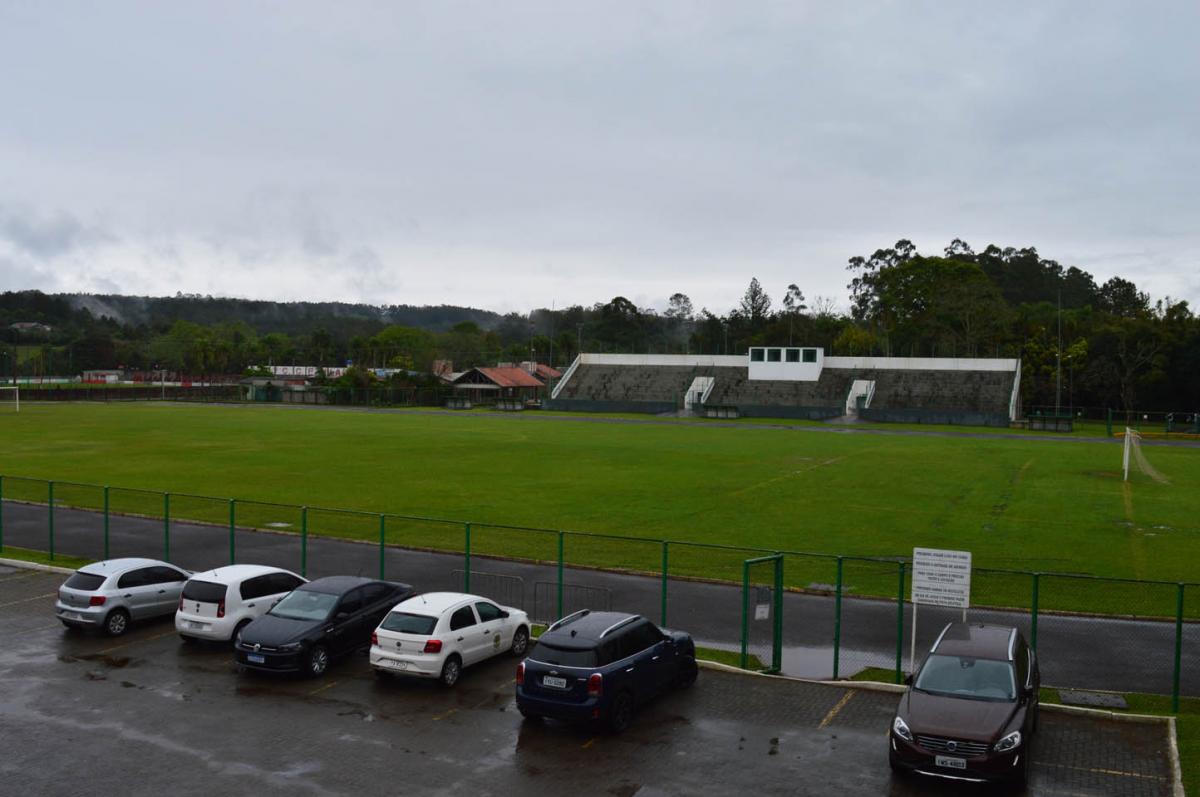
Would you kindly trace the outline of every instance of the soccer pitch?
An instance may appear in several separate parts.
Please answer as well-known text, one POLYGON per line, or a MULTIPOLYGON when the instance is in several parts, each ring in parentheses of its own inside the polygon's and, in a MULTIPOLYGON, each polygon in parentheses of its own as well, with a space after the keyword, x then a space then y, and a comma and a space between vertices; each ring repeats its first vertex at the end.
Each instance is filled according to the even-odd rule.
POLYGON ((1200 448, 1146 446, 1146 457, 1172 481, 1163 486, 1139 475, 1130 485, 1120 481, 1120 443, 1017 439, 1009 435, 985 436, 842 432, 741 423, 632 422, 616 419, 485 413, 369 412, 271 406, 115 404, 26 404, 19 414, 0 413, 0 474, 225 497, 425 516, 477 522, 848 555, 907 556, 914 545, 971 550, 977 567, 1068 572, 1144 579, 1195 580, 1200 542, 1200 448))

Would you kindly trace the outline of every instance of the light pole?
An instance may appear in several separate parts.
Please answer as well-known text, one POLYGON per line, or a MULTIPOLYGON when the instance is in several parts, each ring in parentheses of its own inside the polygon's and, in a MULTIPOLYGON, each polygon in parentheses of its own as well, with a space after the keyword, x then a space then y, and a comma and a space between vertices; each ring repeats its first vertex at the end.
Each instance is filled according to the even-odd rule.
POLYGON ((577 354, 581 356, 582 352, 582 332, 584 325, 581 323, 577 325, 577 354))

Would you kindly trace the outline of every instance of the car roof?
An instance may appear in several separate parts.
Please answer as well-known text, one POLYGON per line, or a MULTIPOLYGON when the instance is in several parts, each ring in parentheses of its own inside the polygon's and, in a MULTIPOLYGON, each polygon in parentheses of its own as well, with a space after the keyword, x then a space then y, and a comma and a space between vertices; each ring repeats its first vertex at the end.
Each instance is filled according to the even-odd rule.
POLYGON ((152 566, 167 566, 176 569, 181 569, 165 562, 146 558, 130 557, 104 560, 88 564, 80 568, 78 572, 87 574, 104 576, 119 575, 134 569, 152 566))
POLYGON ((439 614, 461 603, 472 603, 481 601, 499 605, 494 601, 488 598, 472 594, 452 592, 431 592, 414 596, 406 599, 395 607, 394 610, 415 611, 422 613, 434 613, 439 614))
POLYGON ((284 569, 272 566, 249 564, 239 564, 220 567, 215 569, 193 574, 192 579, 214 582, 228 585, 238 583, 247 579, 270 573, 281 572, 296 575, 284 569))
POLYGON ((1014 627, 1008 626, 974 623, 951 622, 943 630, 930 652, 938 654, 1002 660, 1010 660, 1013 655, 1015 639, 1018 633, 1014 627))
POLYGON ((589 646, 598 642, 604 633, 615 626, 622 625, 643 619, 640 615, 618 612, 584 610, 561 619, 541 636, 539 640, 554 644, 569 647, 589 646))
MULTIPOLYGON (((311 581, 298 588, 303 590, 333 594, 342 594, 356 587, 371 583, 376 583, 376 579, 354 576, 329 576, 311 581)), ((394 586, 400 586, 391 582, 381 582, 394 586)))

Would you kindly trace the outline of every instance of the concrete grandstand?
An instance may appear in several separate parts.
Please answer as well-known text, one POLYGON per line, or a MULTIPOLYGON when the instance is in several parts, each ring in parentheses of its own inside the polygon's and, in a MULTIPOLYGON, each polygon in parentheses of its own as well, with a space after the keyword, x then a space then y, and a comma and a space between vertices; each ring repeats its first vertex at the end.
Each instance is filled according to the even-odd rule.
POLYGON ((684 412, 713 417, 763 417, 825 419, 844 418, 883 421, 1006 426, 1019 417, 1020 360, 977 358, 826 357, 822 349, 809 347, 753 347, 744 355, 670 355, 580 354, 554 388, 546 408, 587 411, 666 413, 684 412))

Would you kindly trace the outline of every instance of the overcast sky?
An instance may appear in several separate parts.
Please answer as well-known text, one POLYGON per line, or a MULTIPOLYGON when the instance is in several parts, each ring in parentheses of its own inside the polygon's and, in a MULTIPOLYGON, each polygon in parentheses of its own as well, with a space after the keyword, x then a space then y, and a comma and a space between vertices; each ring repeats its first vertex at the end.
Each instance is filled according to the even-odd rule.
POLYGON ((1043 255, 1106 277, 1120 273, 1156 297, 1200 298, 1200 2, 807 3, 439 2, 0 2, 0 288, 172 295, 177 291, 258 298, 473 305, 503 311, 606 301, 619 294, 660 309, 677 290, 720 314, 732 307, 755 275, 778 304, 788 282, 847 307, 845 260, 907 237, 932 254, 958 236, 974 245, 1036 246, 1043 255))

